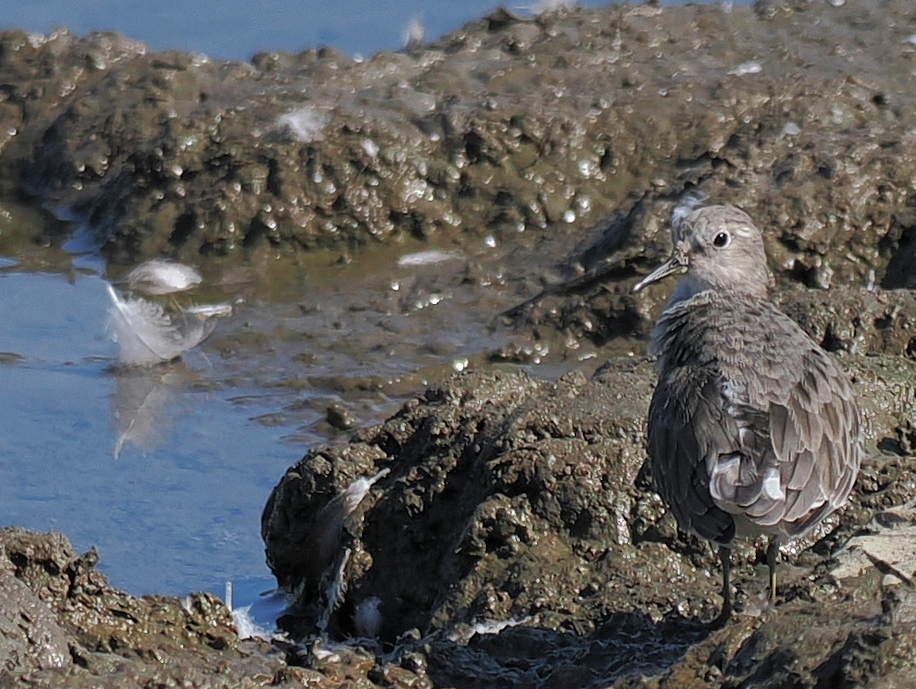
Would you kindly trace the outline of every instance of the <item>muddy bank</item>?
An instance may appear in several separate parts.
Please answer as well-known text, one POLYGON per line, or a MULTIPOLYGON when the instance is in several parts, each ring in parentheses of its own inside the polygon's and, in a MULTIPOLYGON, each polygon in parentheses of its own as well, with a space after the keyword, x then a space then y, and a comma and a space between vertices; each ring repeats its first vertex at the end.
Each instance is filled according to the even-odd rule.
POLYGON ((893 516, 912 496, 916 467, 903 439, 911 438, 916 399, 912 365, 888 356, 845 357, 866 410, 869 447, 886 447, 866 464, 848 508, 823 523, 808 539, 785 548, 778 610, 762 611, 765 588, 763 542, 738 544, 740 616, 725 631, 713 633, 700 622, 713 618, 720 604, 718 570, 710 547, 680 534, 642 473, 644 416, 651 390, 650 362, 615 358, 589 378, 576 372, 553 384, 512 372, 463 375, 407 404, 399 414, 345 446, 312 451, 280 481, 265 509, 263 528, 268 560, 282 585, 299 596, 299 606, 280 623, 298 639, 323 632, 340 640, 370 636, 384 648, 418 648, 408 640, 419 637, 435 686, 490 686, 499 678, 513 686, 604 686, 616 680, 640 683, 718 680, 724 686, 767 671, 779 655, 787 677, 770 686, 815 686, 819 680, 885 675, 891 662, 902 662, 901 634, 912 644, 910 627, 895 623, 896 597, 909 595, 899 576, 882 585, 882 564, 868 561, 839 580, 832 572, 852 554, 839 547, 853 534, 863 536, 862 551, 872 552, 873 520, 883 519, 908 540, 909 513, 893 516), (796 674, 809 676, 811 683, 791 684, 796 674), (849 651, 867 637, 867 648, 849 651), (376 476, 371 487, 358 479, 376 476))
MULTIPOLYGON (((126 260, 166 253, 189 259, 258 246, 348 248, 405 236, 426 238, 455 229, 480 236, 568 232, 590 227, 634 198, 674 198, 694 184, 743 207, 766 226, 779 228, 770 239, 771 260, 793 278, 812 286, 875 280, 887 287, 912 286, 912 204, 914 96, 911 4, 899 0, 886 3, 761 2, 752 7, 628 5, 564 10, 523 21, 501 10, 424 46, 358 61, 331 49, 259 54, 249 63, 213 62, 201 56, 149 52, 143 45, 111 33, 78 38, 61 31, 45 37, 7 31, 0 38, 0 78, 3 82, 1 179, 7 193, 30 193, 44 205, 88 218, 108 254, 126 260)), ((665 241, 652 222, 638 233, 650 247, 665 241)))
POLYGON ((110 587, 104 576, 94 568, 99 556, 93 551, 79 556, 61 534, 39 534, 15 528, 0 529, 0 686, 37 686, 102 687, 166 685, 187 680, 198 686, 262 686, 266 677, 282 682, 282 661, 256 642, 239 642, 228 610, 211 594, 192 594, 184 599, 150 596, 136 598, 110 587))
MULTIPOLYGON (((617 359, 589 377, 574 373, 553 384, 513 372, 464 375, 429 390, 379 427, 361 430, 351 444, 313 451, 285 475, 264 514, 269 556, 283 584, 300 592, 301 602, 281 623, 306 645, 238 640, 227 609, 211 595, 131 597, 108 586, 92 552, 79 556, 61 535, 0 530, 1 686, 132 686, 189 681, 195 686, 342 686, 458 686, 462 687, 737 686, 766 680, 768 687, 907 686, 913 678, 913 596, 907 584, 912 567, 914 462, 904 447, 873 457, 864 468, 850 505, 810 540, 784 553, 778 609, 761 610, 766 581, 761 543, 740 546, 735 576, 740 613, 718 632, 701 623, 718 609, 718 579, 711 550, 698 540, 682 538, 641 476, 642 408, 650 391, 647 361, 617 359), (329 611, 326 590, 340 570, 342 603, 329 611), (358 501, 352 484, 370 474, 379 478, 358 501), (316 529, 333 546, 314 548, 316 529), (324 573, 314 567, 321 553, 329 555, 324 573), (343 495, 351 511, 335 509, 334 499, 343 495), (322 644, 312 635, 320 623, 328 636, 322 644), (344 514, 330 531, 326 517, 344 514)), ((869 444, 912 438, 914 378, 888 356, 844 358, 855 375, 857 391, 868 402, 869 444)))
POLYGON ((844 356, 866 408, 869 444, 889 447, 866 462, 849 505, 808 540, 783 551, 778 608, 765 611, 766 570, 762 543, 742 543, 735 551, 738 613, 724 629, 714 630, 702 622, 717 612, 719 581, 712 551, 704 542, 682 537, 641 474, 643 411, 651 390, 648 360, 612 359, 591 377, 575 372, 552 384, 512 371, 460 375, 425 392, 380 426, 360 430, 349 444, 314 450, 285 474, 265 509, 264 532, 268 557, 281 583, 300 597, 280 625, 305 645, 238 639, 228 610, 212 595, 132 597, 108 586, 92 552, 79 556, 60 535, 0 529, 0 659, 0 686, 142 686, 190 681, 194 686, 341 686, 347 682, 380 687, 641 687, 740 686, 761 681, 772 687, 908 686, 913 679, 914 603, 910 581, 916 517, 910 504, 916 479, 911 420, 916 414, 916 388, 911 366, 890 356, 844 356), (340 590, 338 605, 330 605, 329 586, 340 590))

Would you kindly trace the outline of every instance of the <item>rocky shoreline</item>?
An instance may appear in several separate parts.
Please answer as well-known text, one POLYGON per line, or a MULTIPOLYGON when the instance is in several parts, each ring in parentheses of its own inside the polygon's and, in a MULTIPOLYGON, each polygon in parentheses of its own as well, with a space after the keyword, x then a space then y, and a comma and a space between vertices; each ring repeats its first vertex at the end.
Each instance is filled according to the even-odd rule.
MULTIPOLYGON (((298 604, 281 621, 283 640, 239 640, 229 610, 210 594, 132 597, 107 585, 94 552, 78 555, 62 535, 0 529, 0 686, 136 686, 621 687, 907 687, 916 682, 913 585, 916 481, 916 138, 916 10, 904 2, 760 1, 749 7, 628 5, 560 10, 526 21, 503 9, 431 43, 358 61, 330 49, 261 54, 245 65, 159 52, 115 34, 33 36, 11 30, 0 35, 0 200, 18 200, 87 223, 106 257, 125 263, 159 255, 217 264, 260 253, 295 254, 320 248, 342 258, 406 238, 525 247, 502 258, 501 279, 527 288, 513 308, 494 322, 516 334, 518 348, 491 352, 470 371, 416 392, 391 419, 356 430, 346 443, 312 449, 280 479, 265 508, 262 528, 268 563, 298 604), (667 217, 683 193, 695 189, 745 209, 763 229, 779 304, 850 371, 867 421, 868 458, 848 506, 808 539, 786 549, 777 610, 762 609, 763 555, 757 543, 742 544, 735 557, 740 615, 719 631, 704 625, 719 605, 716 563, 705 543, 680 535, 640 470, 653 365, 640 354, 666 288, 630 295, 632 280, 667 251, 667 217), (571 361, 585 343, 601 356, 556 380, 536 379, 517 368, 537 350, 545 361, 571 361)), ((469 264, 466 281, 484 295, 492 284, 469 264)))

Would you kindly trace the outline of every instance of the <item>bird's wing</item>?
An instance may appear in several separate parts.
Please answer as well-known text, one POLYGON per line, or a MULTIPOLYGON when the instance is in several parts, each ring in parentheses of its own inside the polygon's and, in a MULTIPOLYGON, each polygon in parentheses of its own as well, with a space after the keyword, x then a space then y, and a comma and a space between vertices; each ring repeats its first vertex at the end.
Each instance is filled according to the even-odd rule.
POLYGON ((719 543, 727 543, 735 535, 735 515, 753 524, 756 531, 797 537, 845 500, 859 465, 853 441, 857 433, 857 416, 843 405, 851 404, 847 389, 830 392, 831 369, 805 362, 799 379, 780 388, 774 381, 759 381, 753 374, 744 379, 727 378, 716 366, 676 368, 660 380, 650 408, 649 452, 656 485, 682 527, 719 543), (755 390, 765 390, 767 399, 761 400, 755 390), (855 458, 852 467, 845 457, 855 458))
POLYGON ((769 395, 769 434, 778 463, 780 484, 785 494, 781 509, 766 517, 766 522, 780 522, 787 536, 800 535, 831 511, 845 502, 855 480, 861 460, 860 417, 847 378, 828 354, 819 349, 809 348, 804 355, 799 377, 782 395, 769 395))
POLYGON ((739 528, 748 520, 755 531, 792 537, 800 535, 846 500, 857 475, 862 453, 859 415, 847 378, 828 354, 814 345, 795 323, 773 307, 770 311, 741 311, 742 318, 699 333, 713 341, 713 348, 695 332, 680 333, 685 326, 672 316, 666 326, 671 338, 660 347, 681 351, 681 356, 663 366, 650 408, 648 438, 650 465, 657 488, 683 528, 720 543, 728 543, 737 528, 733 517, 740 516, 739 528), (747 319, 765 317, 764 328, 747 319), (747 332, 764 334, 760 337, 747 337, 747 332))
POLYGON ((681 528, 722 544, 730 542, 736 533, 733 517, 715 504, 710 492, 707 456, 730 447, 727 428, 722 428, 721 407, 714 402, 718 396, 714 370, 678 368, 660 378, 650 405, 648 429, 648 451, 651 471, 656 488, 675 516, 681 528))
POLYGON ((847 379, 834 361, 822 350, 810 345, 806 338, 783 365, 773 362, 718 377, 720 419, 715 417, 716 401, 712 395, 703 396, 698 413, 706 415, 708 445, 706 457, 711 497, 717 506, 732 514, 740 514, 762 532, 795 537, 804 533, 845 501, 855 480, 861 459, 859 414, 847 379), (778 379, 764 372, 779 372, 778 379))

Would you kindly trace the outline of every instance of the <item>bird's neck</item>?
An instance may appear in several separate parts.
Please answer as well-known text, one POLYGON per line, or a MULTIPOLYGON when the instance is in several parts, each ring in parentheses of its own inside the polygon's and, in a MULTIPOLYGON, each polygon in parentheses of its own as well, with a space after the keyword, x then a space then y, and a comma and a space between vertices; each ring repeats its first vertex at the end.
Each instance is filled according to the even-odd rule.
POLYGON ((770 297, 768 288, 753 281, 731 283, 727 286, 719 285, 701 276, 688 273, 680 278, 664 310, 669 310, 680 303, 690 299, 702 293, 712 290, 719 294, 732 295, 737 298, 747 298, 755 300, 766 300, 770 297))
POLYGON ((665 308, 665 312, 677 304, 691 298, 700 293, 715 288, 712 284, 704 279, 688 273, 682 276, 678 281, 665 308))

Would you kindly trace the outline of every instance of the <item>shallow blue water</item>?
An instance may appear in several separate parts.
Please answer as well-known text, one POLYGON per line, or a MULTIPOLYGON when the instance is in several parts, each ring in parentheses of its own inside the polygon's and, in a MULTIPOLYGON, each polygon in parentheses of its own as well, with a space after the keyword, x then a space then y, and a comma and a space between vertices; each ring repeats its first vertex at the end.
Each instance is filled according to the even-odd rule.
POLYGON ((246 581, 261 589, 273 585, 262 556, 258 517, 268 494, 282 471, 300 457, 304 449, 282 441, 277 430, 249 420, 250 411, 232 402, 243 390, 223 391, 209 380, 207 358, 199 352, 189 355, 185 362, 127 374, 114 368, 115 346, 106 333, 108 301, 103 280, 96 274, 77 272, 72 274, 0 272, 0 312, 5 326, 0 331, 0 390, 4 390, 0 426, 0 523, 64 532, 81 552, 95 544, 102 554, 101 567, 115 585, 135 593, 183 593, 202 589, 222 593, 226 580, 235 580, 238 600, 244 602, 246 581))

